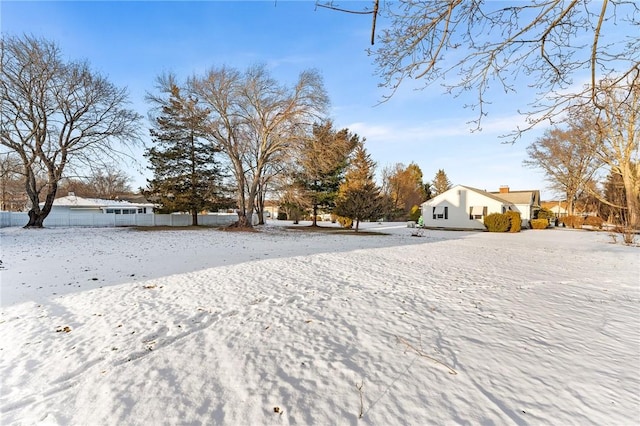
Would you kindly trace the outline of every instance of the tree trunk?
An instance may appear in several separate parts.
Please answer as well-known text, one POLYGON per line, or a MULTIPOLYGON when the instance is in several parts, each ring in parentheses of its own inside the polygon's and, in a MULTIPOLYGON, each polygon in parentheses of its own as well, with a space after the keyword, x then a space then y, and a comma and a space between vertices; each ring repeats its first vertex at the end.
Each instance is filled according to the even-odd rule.
POLYGON ((192 209, 192 226, 198 226, 198 211, 194 209, 193 211, 192 209))
POLYGON ((358 232, 359 228, 359 224, 360 220, 358 219, 356 219, 355 233, 356 232, 358 232))
POLYGON ((314 203, 313 206, 313 221, 312 226, 318 226, 317 223, 317 213, 318 209, 317 207, 317 203, 314 203))
POLYGON ((44 221, 49 214, 57 191, 57 181, 48 185, 48 190, 42 210, 39 205, 39 193, 36 189, 36 184, 35 175, 31 174, 30 176, 27 176, 25 188, 28 197, 31 203, 31 208, 28 213, 29 218, 28 222, 23 228, 44 228, 44 221))
POLYGON ((625 190, 627 214, 626 215, 626 225, 630 227, 636 227, 640 226, 640 207, 638 199, 639 197, 634 180, 633 171, 631 167, 621 167, 621 173, 625 190))

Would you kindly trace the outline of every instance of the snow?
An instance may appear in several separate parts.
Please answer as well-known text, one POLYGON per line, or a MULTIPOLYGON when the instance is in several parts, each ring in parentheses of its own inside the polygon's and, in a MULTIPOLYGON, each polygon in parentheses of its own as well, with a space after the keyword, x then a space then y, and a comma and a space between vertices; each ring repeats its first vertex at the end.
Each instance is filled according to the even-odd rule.
POLYGON ((285 425, 368 424, 581 424, 627 425, 640 423, 640 248, 612 244, 608 233, 557 229, 506 234, 428 231, 419 239, 403 224, 365 223, 365 227, 385 234, 360 236, 312 233, 270 225, 258 233, 225 232, 211 229, 156 231, 81 228, 29 230, 10 228, 1 229, 0 358, 0 424, 156 425, 165 424, 285 425))

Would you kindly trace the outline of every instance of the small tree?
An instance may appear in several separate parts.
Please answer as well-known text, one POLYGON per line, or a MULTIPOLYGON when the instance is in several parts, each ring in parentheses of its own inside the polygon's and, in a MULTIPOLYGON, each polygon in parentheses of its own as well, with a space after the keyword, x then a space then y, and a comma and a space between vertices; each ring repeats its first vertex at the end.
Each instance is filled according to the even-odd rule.
POLYGON ((346 174, 345 181, 341 186, 339 195, 336 204, 335 213, 339 216, 350 218, 355 222, 355 231, 358 232, 360 221, 375 218, 381 214, 382 206, 382 200, 380 196, 380 188, 377 187, 374 181, 375 162, 371 160, 370 156, 366 151, 362 143, 359 143, 354 152, 354 156, 349 169, 346 174))

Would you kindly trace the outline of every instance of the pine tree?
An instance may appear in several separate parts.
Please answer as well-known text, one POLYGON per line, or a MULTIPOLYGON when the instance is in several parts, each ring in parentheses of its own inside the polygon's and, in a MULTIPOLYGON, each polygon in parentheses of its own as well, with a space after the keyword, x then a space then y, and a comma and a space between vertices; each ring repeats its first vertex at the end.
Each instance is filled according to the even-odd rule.
POLYGON ((359 142, 359 137, 350 133, 345 129, 338 131, 333 130, 331 121, 314 125, 311 137, 303 142, 300 157, 298 161, 301 169, 297 176, 296 181, 312 209, 313 213, 313 226, 317 226, 317 215, 319 209, 329 212, 333 210, 340 185, 344 179, 344 174, 348 164, 348 158, 359 142))
POLYGON ((149 131, 156 146, 147 149, 145 156, 149 159, 150 167, 154 174, 145 193, 150 199, 160 203, 162 212, 172 212, 187 211, 191 213, 193 226, 198 224, 197 215, 201 210, 218 208, 222 199, 219 195, 221 186, 222 174, 215 157, 219 150, 205 138, 204 126, 209 112, 198 105, 197 99, 182 96, 179 87, 170 81, 167 87, 169 99, 152 98, 160 104, 160 115, 155 119, 154 127, 149 131))
POLYGON ((433 180, 432 186, 434 191, 434 197, 445 192, 450 189, 451 189, 452 185, 443 169, 439 169, 435 176, 433 180))
POLYGON ((374 177, 376 163, 371 160, 370 156, 366 151, 362 143, 359 142, 354 152, 354 156, 345 177, 345 181, 340 187, 339 195, 336 201, 335 213, 340 216, 347 217, 356 222, 355 231, 358 231, 360 221, 375 218, 381 214, 383 206, 380 188, 375 184, 374 177))

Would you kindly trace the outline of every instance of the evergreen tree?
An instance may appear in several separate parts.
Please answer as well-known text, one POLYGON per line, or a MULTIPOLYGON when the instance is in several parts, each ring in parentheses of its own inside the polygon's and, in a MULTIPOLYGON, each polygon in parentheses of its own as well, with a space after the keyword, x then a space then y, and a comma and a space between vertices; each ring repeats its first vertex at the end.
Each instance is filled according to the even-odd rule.
POLYGON ((359 142, 359 137, 350 133, 346 128, 339 131, 333 130, 331 121, 313 125, 311 137, 303 141, 299 161, 301 169, 296 180, 313 212, 313 226, 317 226, 317 216, 319 208, 329 213, 333 210, 340 185, 344 179, 344 174, 348 164, 349 156, 359 142))
POLYGON ((340 187, 339 195, 336 200, 335 214, 349 218, 356 222, 355 231, 358 231, 360 221, 375 218, 381 214, 383 207, 383 201, 380 195, 381 190, 377 186, 374 180, 375 164, 366 151, 362 143, 358 143, 355 149, 353 158, 349 168, 345 176, 345 181, 340 187))
POLYGON ((434 191, 434 197, 449 190, 452 186, 452 185, 443 169, 439 169, 435 176, 433 180, 432 186, 434 191))
POLYGON ((150 199, 161 204, 160 211, 169 213, 173 212, 186 211, 191 212, 193 225, 198 225, 197 216, 199 212, 206 209, 211 210, 220 207, 221 199, 220 194, 222 175, 215 157, 219 150, 205 138, 204 126, 209 112, 198 105, 197 99, 183 96, 178 86, 170 79, 165 82, 164 90, 169 92, 168 100, 156 97, 150 99, 159 106, 160 115, 154 120, 154 127, 150 131, 155 146, 147 149, 145 156, 149 159, 154 175, 145 194, 150 199))

